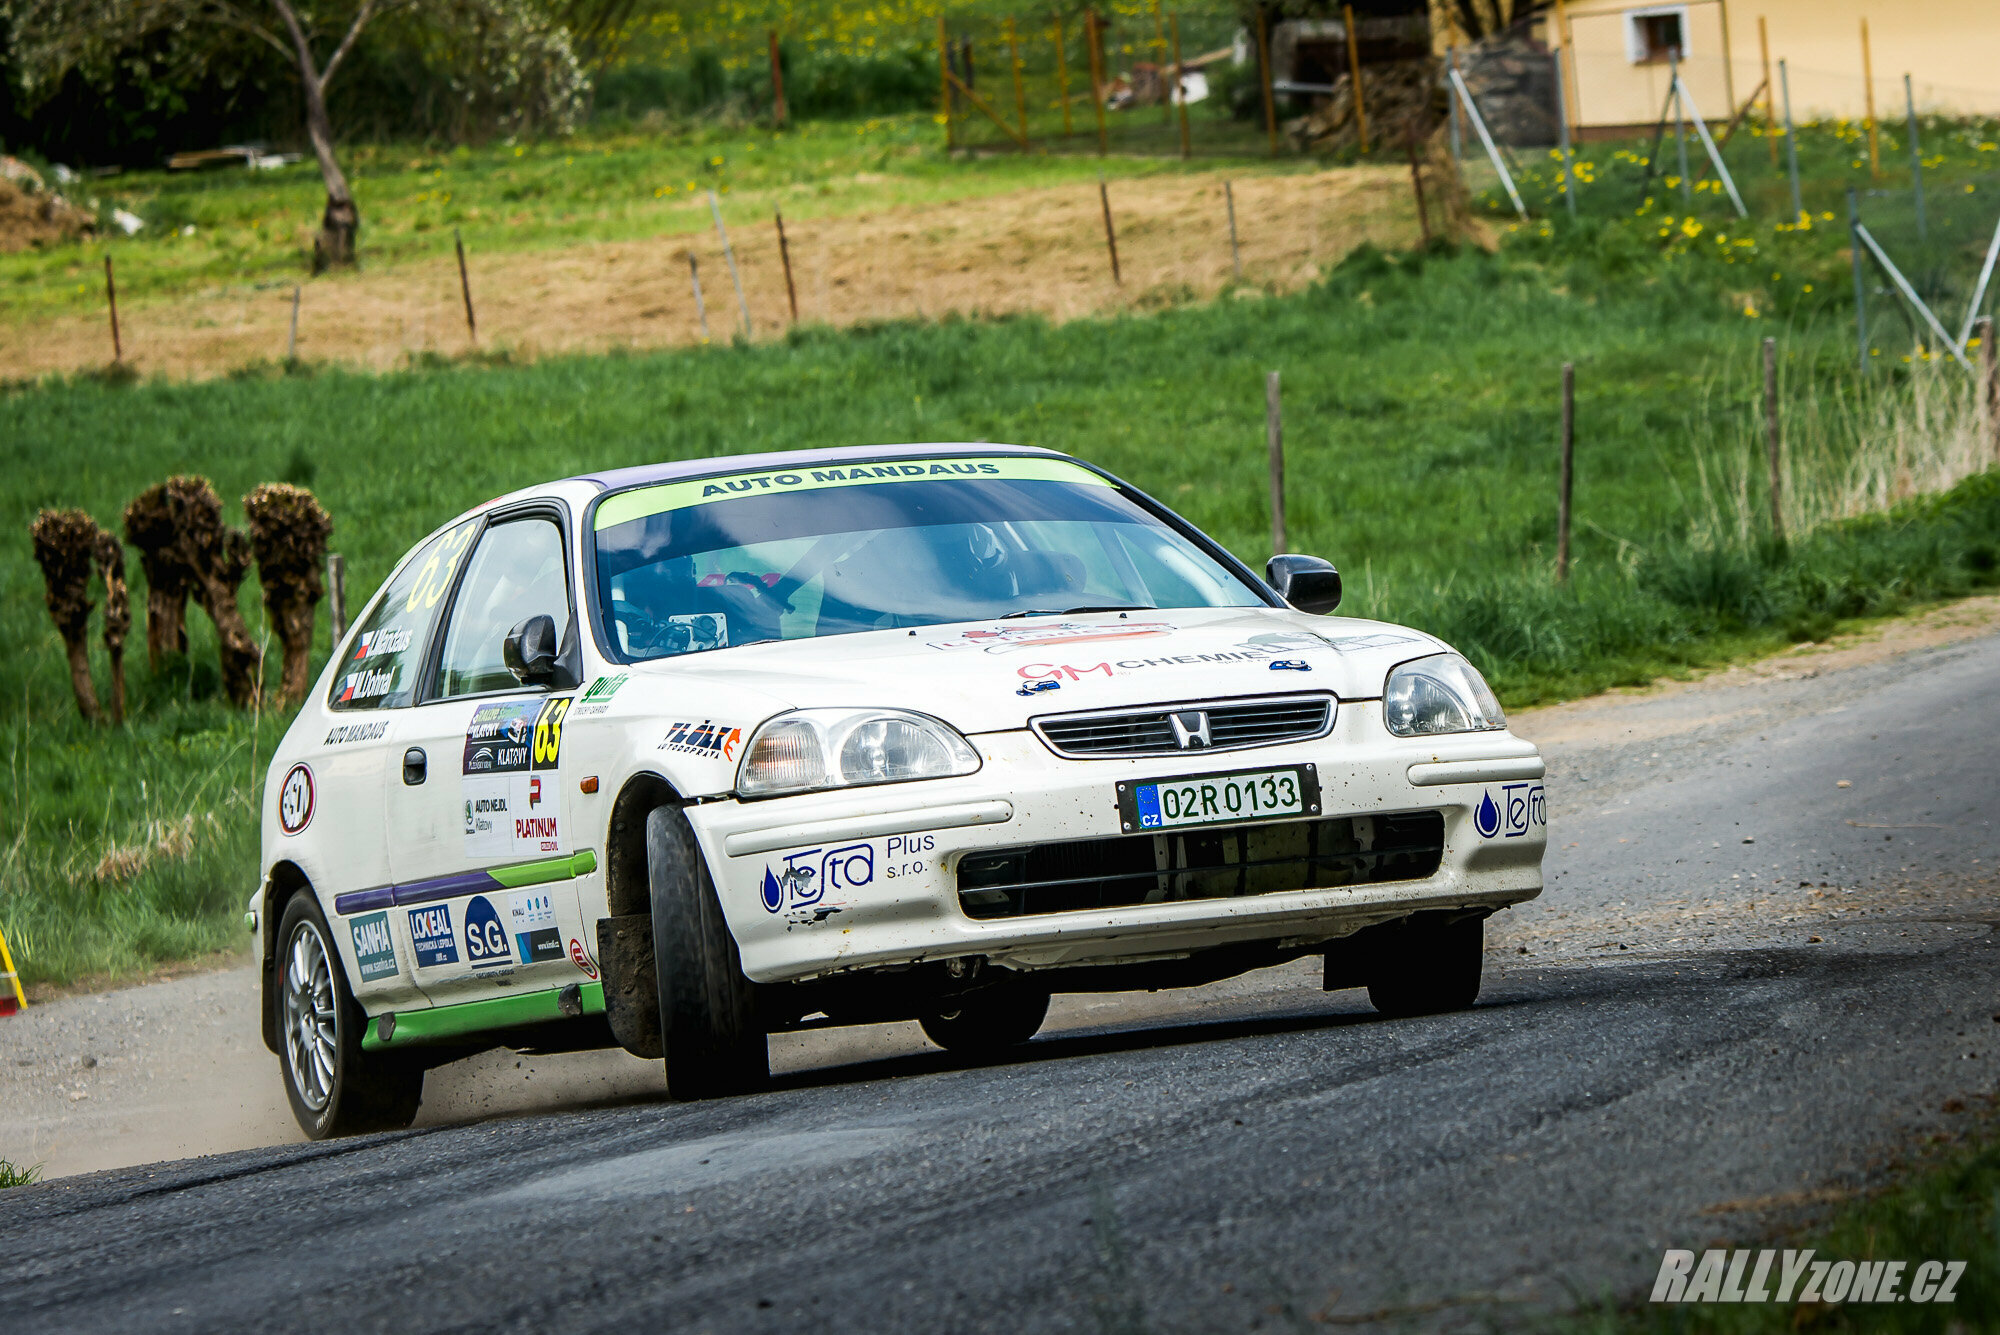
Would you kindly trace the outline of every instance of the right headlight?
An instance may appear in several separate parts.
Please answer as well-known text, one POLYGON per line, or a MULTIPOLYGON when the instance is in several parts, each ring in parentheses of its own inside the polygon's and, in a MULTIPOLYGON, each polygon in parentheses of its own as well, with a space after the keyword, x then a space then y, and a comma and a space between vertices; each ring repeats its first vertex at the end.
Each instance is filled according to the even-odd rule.
POLYGON ((1498 700, 1477 670, 1457 653, 1443 653, 1403 663, 1390 673, 1383 692, 1384 720, 1391 734, 1407 737, 1504 729, 1507 723, 1498 700))
POLYGON ((800 709, 768 720, 754 732, 738 770, 737 792, 746 798, 966 775, 982 767, 978 753, 960 734, 939 720, 913 712, 891 709, 840 710, 800 709))

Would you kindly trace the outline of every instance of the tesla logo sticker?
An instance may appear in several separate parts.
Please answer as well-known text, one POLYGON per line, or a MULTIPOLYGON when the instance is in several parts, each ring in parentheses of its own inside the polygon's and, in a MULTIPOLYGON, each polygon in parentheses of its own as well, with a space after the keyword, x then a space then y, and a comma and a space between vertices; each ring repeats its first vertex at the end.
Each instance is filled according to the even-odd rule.
POLYGON ((278 814, 282 831, 288 836, 296 836, 307 828, 313 817, 315 806, 315 785, 313 775, 308 765, 301 763, 293 766, 287 773, 282 783, 278 798, 278 814))

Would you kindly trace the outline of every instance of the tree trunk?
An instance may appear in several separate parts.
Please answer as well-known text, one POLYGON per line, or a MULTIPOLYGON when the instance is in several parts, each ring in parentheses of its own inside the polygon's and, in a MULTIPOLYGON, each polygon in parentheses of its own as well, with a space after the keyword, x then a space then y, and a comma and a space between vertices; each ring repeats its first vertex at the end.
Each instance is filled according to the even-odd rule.
POLYGON ((308 490, 282 483, 260 485, 242 499, 269 621, 283 648, 281 695, 288 703, 303 699, 311 684, 311 651, 316 608, 325 591, 323 572, 326 542, 333 522, 308 490))
POLYGON ((109 658, 111 690, 110 715, 112 724, 123 723, 126 711, 126 690, 122 664, 123 649, 131 621, 129 589, 126 581, 123 547, 111 533, 99 531, 94 556, 106 593, 102 636, 109 658))
POLYGON ((308 69, 301 67, 308 135, 326 187, 327 199, 320 230, 314 242, 314 272, 335 268, 354 264, 359 215, 350 189, 335 155, 332 130, 321 85, 308 69))
POLYGON ((164 484, 158 484, 134 499, 124 511, 125 539, 138 550, 142 573, 147 587, 146 634, 149 668, 158 675, 169 656, 187 654, 186 606, 193 574, 179 558, 178 518, 164 484))
MULTIPOLYGON (((149 668, 156 674, 161 671, 163 662, 171 655, 185 656, 187 651, 186 616, 187 593, 184 585, 168 588, 154 583, 148 570, 147 612, 146 634, 149 668)), ((149 564, 142 559, 142 567, 149 564)))
POLYGON ((34 555, 44 574, 47 609, 64 644, 78 711, 85 720, 95 722, 101 714, 92 681, 87 644, 88 622, 92 607, 89 597, 89 582, 100 529, 85 512, 73 511, 41 511, 31 528, 34 555))

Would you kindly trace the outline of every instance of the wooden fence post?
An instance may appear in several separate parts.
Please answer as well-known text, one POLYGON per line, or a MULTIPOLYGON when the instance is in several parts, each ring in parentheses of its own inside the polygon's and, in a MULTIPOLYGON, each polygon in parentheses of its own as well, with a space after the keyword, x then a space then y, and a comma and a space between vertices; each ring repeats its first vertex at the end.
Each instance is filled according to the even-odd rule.
POLYGON ((290 363, 297 361, 297 346, 298 326, 301 298, 301 287, 295 284, 292 296, 286 361, 290 363))
POLYGON ((1569 577, 1571 549, 1574 439, 1574 363, 1564 362, 1561 369, 1561 447, 1557 552, 1557 581, 1565 584, 1569 577))
POLYGON ((1427 249, 1431 241, 1431 229, 1428 221, 1427 208, 1421 177, 1421 168, 1417 150, 1417 136, 1414 118, 1406 124, 1406 150, 1410 167, 1422 242, 1427 249))
POLYGON ((773 103, 774 123, 777 128, 784 128, 788 118, 779 40, 775 27, 768 30, 769 55, 773 90, 773 103))
POLYGON ((1867 19, 1864 15, 1860 20, 1860 38, 1864 78, 1864 93, 1871 177, 1878 180, 1881 175, 1878 127, 1872 76, 1872 61, 1867 19))
POLYGON ((686 254, 690 270, 691 284, 700 326, 702 342, 706 344, 712 341, 705 309, 705 304, 699 279, 697 258, 691 248, 686 254))
MULTIPOLYGON (((1157 76, 1161 81, 1163 95, 1166 91, 1165 80, 1167 61, 1167 42, 1161 0, 1151 0, 1155 25, 1155 48, 1157 76)), ((1168 98, 1162 101, 1163 124, 1171 124, 1173 117, 1173 102, 1168 98)))
POLYGON ((1009 51, 1010 67, 1020 138, 1025 142, 1028 137, 1028 125, 1025 96, 1022 79, 1022 66, 1019 53, 1018 38, 1014 19, 1010 16, 1005 19, 1005 35, 1009 51))
POLYGON ((1086 34, 1090 66, 1092 97, 1096 116, 1101 157, 1108 153, 1108 132, 1104 103, 1104 78, 1102 44, 1102 24, 1095 10, 1086 11, 1086 34))
POLYGON ((1285 510, 1284 461, 1279 371, 1270 371, 1266 378, 1266 420, 1273 554, 1282 554, 1289 550, 1285 510))
POLYGON ((1270 53, 1267 10, 1261 4, 1258 9, 1258 46, 1263 102, 1270 154, 1275 157, 1278 153, 1279 145, 1273 86, 1273 75, 1270 63, 1270 53))
POLYGON ((1767 336, 1762 343, 1763 375, 1763 403, 1765 419, 1771 529, 1774 539, 1781 544, 1786 540, 1782 512, 1781 434, 1777 392, 1776 339, 1767 336))
POLYGON ((331 644, 336 651, 347 630, 347 616, 345 590, 345 572, 344 559, 339 553, 330 553, 327 557, 327 580, 331 626, 331 644))
POLYGON ((1066 59, 1065 30, 1061 10, 1054 12, 1054 38, 1057 70, 1058 92, 1062 115, 1063 133, 1065 138, 1072 137, 1073 131, 1066 59))
POLYGON ((454 236, 458 267, 461 279, 462 296, 470 340, 476 345, 477 339, 476 322, 473 303, 469 286, 469 279, 465 251, 460 230, 455 227, 454 236))
POLYGON ((1242 281, 1242 270, 1233 197, 1233 185, 1227 178, 1224 183, 1233 273, 1235 281, 1242 281))
POLYGON ((1100 172, 1099 181, 1103 217, 1111 270, 1115 285, 1122 285, 1115 231, 1112 215, 1108 199, 1108 188, 1104 178, 1100 172))
POLYGON ((789 307, 792 322, 796 324, 799 318, 792 270, 787 239, 782 217, 781 208, 774 207, 774 215, 778 240, 785 279, 789 307))
POLYGON ((1766 134, 1773 170, 1780 166, 1777 141, 1776 86, 1772 78, 1766 18, 1760 14, 1758 24, 1765 96, 1766 134))
POLYGON ((1191 158, 1191 130, 1185 86, 1185 73, 1183 63, 1178 11, 1171 16, 1172 46, 1174 78, 1170 95, 1177 106, 1181 149, 1181 155, 1184 160, 1191 158))
POLYGON ((1370 150, 1369 136, 1362 82, 1362 69, 1352 4, 1346 4, 1344 8, 1344 24, 1346 32, 1352 90, 1352 101, 1358 129, 1360 151, 1365 156, 1370 150))
POLYGON ((938 53, 940 76, 941 115, 945 133, 945 146, 948 152, 955 148, 952 117, 953 107, 948 39, 945 16, 940 12, 937 20, 938 34, 938 53))
POLYGON ((1981 352, 1981 398, 1983 402, 1986 426, 1992 441, 1992 450, 1996 461, 2000 461, 2000 350, 1995 347, 1995 320, 1990 316, 1981 318, 1975 325, 1976 336, 1979 340, 1981 352))
POLYGON ((111 334, 114 346, 114 364, 122 363, 122 345, 116 303, 115 281, 112 256, 108 252, 104 260, 107 300, 111 334))

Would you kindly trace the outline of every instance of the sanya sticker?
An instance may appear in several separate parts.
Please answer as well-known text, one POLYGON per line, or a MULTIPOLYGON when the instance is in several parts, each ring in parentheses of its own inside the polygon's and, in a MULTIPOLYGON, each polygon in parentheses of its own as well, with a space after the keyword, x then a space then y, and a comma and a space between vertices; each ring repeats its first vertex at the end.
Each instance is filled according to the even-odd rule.
POLYGON ((1475 828, 1483 838, 1518 838, 1526 835, 1533 829, 1546 829, 1545 789, 1543 783, 1524 783, 1499 785, 1497 799, 1495 788, 1486 788, 1473 814, 1475 828))
POLYGON ((349 922, 360 982, 371 982, 400 974, 400 969, 385 910, 358 917, 349 922))
POLYGON ((316 791, 313 773, 306 763, 297 763, 284 776, 278 795, 277 812, 282 832, 288 836, 297 836, 309 826, 315 811, 316 791))

